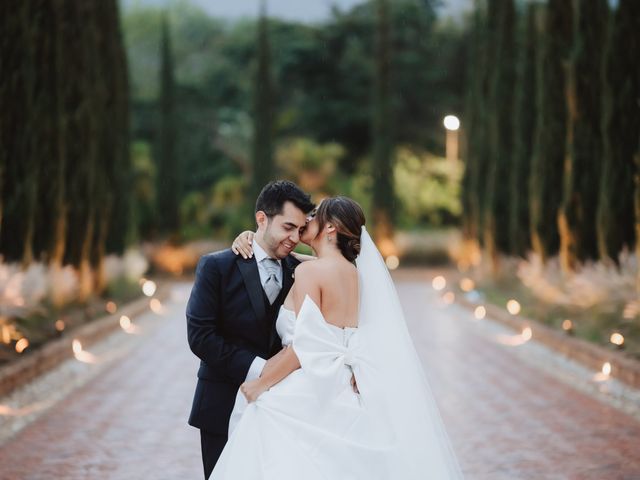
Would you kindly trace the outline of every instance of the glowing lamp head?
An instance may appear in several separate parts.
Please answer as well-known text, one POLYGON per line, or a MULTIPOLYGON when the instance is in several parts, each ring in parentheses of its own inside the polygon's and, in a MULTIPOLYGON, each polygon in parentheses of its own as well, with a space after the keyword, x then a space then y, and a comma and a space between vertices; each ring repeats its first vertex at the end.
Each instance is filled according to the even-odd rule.
POLYGON ((448 115, 444 117, 443 123, 444 125, 447 130, 456 131, 460 128, 460 122, 459 118, 453 115, 448 115))

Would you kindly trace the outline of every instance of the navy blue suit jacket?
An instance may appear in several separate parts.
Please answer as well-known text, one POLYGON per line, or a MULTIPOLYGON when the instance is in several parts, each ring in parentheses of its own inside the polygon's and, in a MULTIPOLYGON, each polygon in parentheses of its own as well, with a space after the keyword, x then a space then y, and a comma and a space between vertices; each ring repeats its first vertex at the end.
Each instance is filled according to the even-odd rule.
MULTIPOLYGON (((281 344, 275 328, 275 315, 268 314, 255 257, 245 259, 228 249, 203 256, 198 263, 195 282, 186 308, 188 342, 192 351, 201 360, 189 424, 215 434, 226 435, 230 416, 238 388, 245 379, 251 365, 256 356, 268 359, 280 350, 281 344)), ((276 302, 282 303, 293 283, 293 271, 299 262, 291 255, 282 260, 283 274, 283 288, 276 302)))

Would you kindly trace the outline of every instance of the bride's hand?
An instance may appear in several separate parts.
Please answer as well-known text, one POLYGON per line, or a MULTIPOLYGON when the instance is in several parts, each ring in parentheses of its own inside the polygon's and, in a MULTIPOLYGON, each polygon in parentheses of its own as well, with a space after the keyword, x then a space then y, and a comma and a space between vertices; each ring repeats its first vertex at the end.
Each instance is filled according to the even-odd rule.
POLYGON ((354 393, 358 394, 360 393, 358 389, 356 380, 354 375, 352 374, 351 380, 350 382, 354 393))
POLYGON ((260 375, 261 377, 267 375, 276 367, 278 363, 286 352, 287 350, 287 346, 285 346, 275 355, 268 360, 264 366, 260 375))
POLYGON ((247 382, 244 382, 240 387, 241 391, 246 398, 249 403, 255 402, 261 394, 268 390, 268 387, 258 379, 247 382))
POLYGON ((253 243, 254 232, 250 231, 244 231, 237 236, 234 240, 231 247, 232 251, 237 255, 239 254, 245 259, 253 257, 252 241, 253 243))

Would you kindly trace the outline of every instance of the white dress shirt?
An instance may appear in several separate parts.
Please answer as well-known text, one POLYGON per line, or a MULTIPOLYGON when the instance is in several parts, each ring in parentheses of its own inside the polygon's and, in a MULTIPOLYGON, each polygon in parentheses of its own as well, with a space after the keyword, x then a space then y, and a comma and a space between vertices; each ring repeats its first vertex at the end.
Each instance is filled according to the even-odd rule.
MULTIPOLYGON (((252 245, 255 260, 256 260, 261 283, 263 287, 269 277, 268 273, 261 260, 270 257, 254 238, 252 245)), ((246 377, 245 381, 250 381, 259 378, 266 363, 266 360, 258 356, 257 355, 252 363, 246 377)), ((281 267, 277 274, 277 280, 281 287, 283 285, 282 270, 281 267)), ((279 265, 282 266, 281 261, 282 260, 276 259, 279 265)))

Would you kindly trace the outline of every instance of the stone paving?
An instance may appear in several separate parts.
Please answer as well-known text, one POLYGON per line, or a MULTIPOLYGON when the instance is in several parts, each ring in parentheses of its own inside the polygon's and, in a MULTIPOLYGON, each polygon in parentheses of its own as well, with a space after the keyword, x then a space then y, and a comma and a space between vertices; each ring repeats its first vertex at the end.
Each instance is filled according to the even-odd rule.
MULTIPOLYGON (((444 303, 439 294, 429 287, 433 272, 423 271, 397 274, 396 281, 409 325, 466 479, 532 479, 640 479, 640 394, 612 381, 596 382, 591 373, 531 341, 520 345, 513 333, 487 319, 476 322, 468 309, 444 303)), ((186 344, 184 306, 191 285, 178 284, 161 314, 145 314, 135 320, 136 334, 118 332, 91 348, 84 359, 94 363, 73 360, 0 401, 0 479, 114 479, 202 479, 198 432, 186 424, 198 363, 186 344)))

